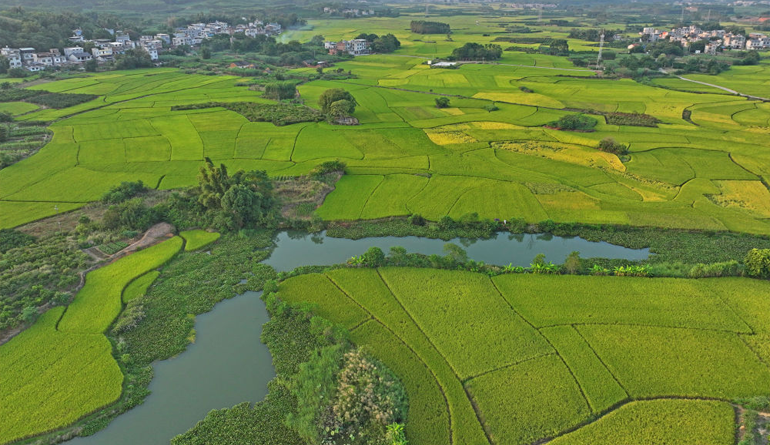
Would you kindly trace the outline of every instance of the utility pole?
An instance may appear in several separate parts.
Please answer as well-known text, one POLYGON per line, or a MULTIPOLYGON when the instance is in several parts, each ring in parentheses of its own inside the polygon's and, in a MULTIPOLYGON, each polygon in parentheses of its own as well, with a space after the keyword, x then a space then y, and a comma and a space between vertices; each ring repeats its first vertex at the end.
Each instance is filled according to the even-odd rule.
POLYGON ((684 24, 684 14, 685 8, 684 3, 682 3, 682 7, 680 19, 680 23, 683 24, 684 24))
POLYGON ((538 9, 538 21, 539 23, 542 22, 542 16, 543 8, 541 4, 538 9))
POLYGON ((429 5, 428 0, 426 0, 425 5, 425 17, 428 17, 429 13, 429 5))
POLYGON ((599 69, 602 63, 602 56, 603 48, 605 41, 605 31, 606 30, 602 29, 600 37, 600 43, 598 55, 597 59, 596 68, 599 69))
POLYGON ((708 10, 707 18, 706 22, 709 23, 710 23, 711 9, 708 10))

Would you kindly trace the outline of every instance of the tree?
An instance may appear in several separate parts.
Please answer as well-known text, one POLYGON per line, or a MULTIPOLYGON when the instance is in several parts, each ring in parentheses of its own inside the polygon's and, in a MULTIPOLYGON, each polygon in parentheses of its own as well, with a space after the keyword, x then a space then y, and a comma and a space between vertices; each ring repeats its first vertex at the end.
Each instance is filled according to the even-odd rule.
POLYGON ((744 260, 745 268, 747 275, 758 278, 770 278, 770 249, 758 249, 754 248, 748 252, 744 260))
POLYGON ((319 104, 324 114, 329 114, 333 103, 344 100, 351 102, 354 106, 358 104, 352 94, 345 90, 340 88, 328 89, 321 94, 319 98, 319 104))
POLYGON ((0 56, 0 74, 6 74, 10 68, 10 62, 6 57, 2 56, 0 56))
POLYGON ((450 103, 450 99, 447 97, 442 96, 435 99, 435 103, 437 108, 445 108, 449 107, 450 103))
POLYGON ((355 104, 348 100, 340 100, 331 104, 328 114, 332 117, 337 119, 344 118, 351 116, 355 109, 355 104))
POLYGON ((5 142, 8 138, 8 131, 6 127, 4 126, 0 126, 0 142, 5 142))
POLYGON ((424 21, 411 21, 410 26, 412 32, 420 34, 447 34, 451 32, 450 25, 444 23, 438 22, 424 21))
POLYGON ((324 46, 325 40, 325 39, 323 35, 317 35, 313 36, 309 43, 312 46, 324 46))
POLYGON ((599 146, 599 150, 617 155, 624 155, 628 153, 627 146, 623 144, 617 142, 611 137, 605 137, 600 141, 599 146))
POLYGON ((561 56, 569 56, 569 46, 567 40, 561 39, 556 39, 551 42, 546 52, 547 54, 561 56))
POLYGON ((205 166, 200 168, 200 172, 198 176, 199 185, 195 192, 197 196, 197 202, 206 210, 220 215, 214 220, 222 222, 226 226, 233 228, 263 224, 272 219, 276 203, 272 190, 273 186, 265 171, 247 171, 240 170, 230 177, 225 165, 215 166, 211 160, 207 158, 205 166))
POLYGON ((0 122, 8 123, 13 121, 13 115, 9 112, 0 112, 0 122))
POLYGON ((571 274, 575 274, 579 272, 581 267, 581 260, 578 251, 574 251, 569 254, 564 263, 564 268, 567 273, 571 274))
POLYGON ((139 48, 137 49, 132 49, 128 50, 122 55, 118 55, 116 59, 116 65, 117 69, 131 69, 152 67, 153 63, 148 52, 143 49, 139 48))
POLYGON ((468 255, 466 251, 459 246, 453 243, 446 243, 443 249, 447 256, 452 259, 455 263, 463 264, 468 261, 468 255))
POLYGON ((30 72, 22 68, 12 68, 7 71, 8 77, 13 78, 25 78, 29 76, 30 72))
POLYGON ((455 48, 449 58, 456 60, 498 60, 502 55, 502 49, 500 45, 492 44, 481 44, 470 42, 459 48, 455 48))
POLYGON ((371 48, 373 52, 382 53, 390 53, 395 51, 400 48, 401 42, 392 34, 386 34, 386 35, 376 38, 372 42, 371 48))
POLYGON ((86 72, 96 72, 98 67, 98 62, 94 59, 92 59, 87 61, 84 65, 84 67, 86 72))
POLYGON ((201 58, 205 60, 211 59, 211 55, 212 55, 211 49, 207 46, 203 46, 201 49, 201 58))

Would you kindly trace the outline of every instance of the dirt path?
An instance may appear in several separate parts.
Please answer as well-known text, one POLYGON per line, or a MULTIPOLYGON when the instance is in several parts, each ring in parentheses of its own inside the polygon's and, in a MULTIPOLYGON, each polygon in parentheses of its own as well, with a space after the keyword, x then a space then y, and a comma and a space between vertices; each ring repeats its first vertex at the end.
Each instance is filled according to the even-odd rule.
MULTIPOLYGON (((759 100, 767 102, 770 102, 770 99, 746 94, 733 90, 729 88, 705 82, 691 79, 682 76, 674 75, 679 79, 685 81, 707 86, 722 90, 731 94, 747 98, 753 100, 759 100)), ((670 74, 662 69, 661 69, 661 73, 670 74)))

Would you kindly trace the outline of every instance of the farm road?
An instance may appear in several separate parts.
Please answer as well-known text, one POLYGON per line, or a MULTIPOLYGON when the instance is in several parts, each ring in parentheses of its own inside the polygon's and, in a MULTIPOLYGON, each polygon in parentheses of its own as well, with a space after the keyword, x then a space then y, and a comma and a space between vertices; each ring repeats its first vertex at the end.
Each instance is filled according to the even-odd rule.
MULTIPOLYGON (((770 99, 746 94, 737 91, 721 86, 691 79, 686 78, 681 76, 674 75, 681 80, 695 83, 719 89, 730 93, 736 95, 748 98, 748 99, 765 101, 770 103, 770 99)), ((667 72, 662 69, 660 71, 663 73, 668 74, 667 72)))

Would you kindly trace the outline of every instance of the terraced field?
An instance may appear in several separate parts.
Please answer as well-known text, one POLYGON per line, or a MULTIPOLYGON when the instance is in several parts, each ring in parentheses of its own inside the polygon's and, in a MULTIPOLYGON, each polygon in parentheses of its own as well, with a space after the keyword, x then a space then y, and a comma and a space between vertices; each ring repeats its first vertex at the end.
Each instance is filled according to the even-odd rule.
POLYGON ((165 263, 182 248, 182 238, 177 237, 131 255, 88 274, 85 285, 69 306, 51 308, 31 327, 0 348, 0 443, 6 443, 61 428, 117 400, 123 391, 123 374, 113 355, 113 346, 104 334, 123 308, 123 304, 136 296, 136 292, 143 293, 158 274, 149 272, 165 263), (123 302, 122 294, 125 288, 128 294, 123 302), (143 276, 148 271, 150 280, 143 276))
POLYGON ((770 327, 770 291, 764 283, 745 279, 660 279, 576 276, 501 275, 493 278, 468 272, 423 269, 387 268, 379 269, 341 269, 322 274, 301 275, 281 283, 279 295, 286 301, 313 303, 318 314, 350 329, 355 342, 366 347, 401 377, 410 397, 408 437, 419 444, 531 444, 554 438, 553 444, 664 443, 726 445, 734 443, 734 412, 729 400, 770 393, 770 369, 767 365, 770 327))

